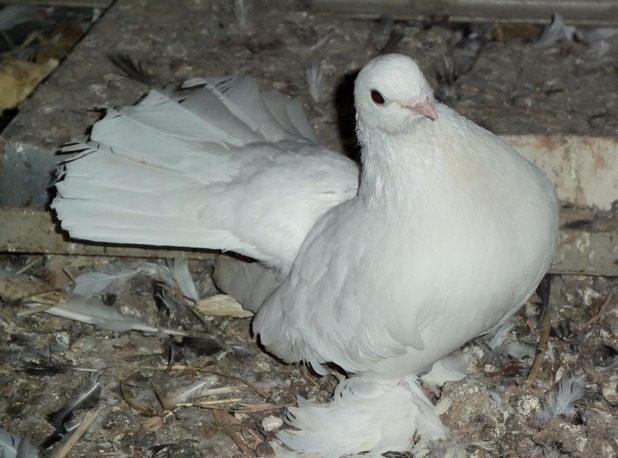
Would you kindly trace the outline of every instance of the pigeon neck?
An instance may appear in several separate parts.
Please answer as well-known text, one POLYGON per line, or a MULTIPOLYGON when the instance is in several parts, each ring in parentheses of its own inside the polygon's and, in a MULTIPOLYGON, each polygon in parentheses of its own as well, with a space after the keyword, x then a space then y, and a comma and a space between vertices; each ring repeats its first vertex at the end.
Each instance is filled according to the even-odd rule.
POLYGON ((376 130, 360 132, 360 125, 358 138, 361 144, 362 166, 361 176, 358 194, 368 207, 374 207, 386 210, 391 209, 398 213, 404 212, 414 202, 418 203, 418 196, 423 195, 419 191, 427 180, 431 181, 433 162, 427 160, 427 151, 419 151, 416 145, 423 144, 417 132, 404 132, 396 134, 391 134, 376 130))

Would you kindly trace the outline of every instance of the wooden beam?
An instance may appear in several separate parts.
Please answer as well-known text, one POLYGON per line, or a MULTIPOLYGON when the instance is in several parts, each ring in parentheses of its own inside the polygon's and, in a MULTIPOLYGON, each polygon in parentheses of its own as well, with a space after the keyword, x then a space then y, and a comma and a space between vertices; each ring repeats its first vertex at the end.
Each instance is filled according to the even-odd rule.
POLYGON ((521 154, 544 171, 554 185, 561 201, 572 203, 578 206, 595 207, 602 210, 609 210, 618 196, 618 137, 602 137, 563 135, 505 135, 501 137, 521 154))
MULTIPOLYGON (((184 257, 205 259, 214 257, 216 253, 206 250, 178 249, 99 244, 72 240, 58 230, 58 226, 50 212, 35 208, 17 208, 5 207, 0 209, 0 219, 2 226, 0 233, 0 252, 36 254, 51 254, 162 258, 184 257)), ((618 246, 615 242, 618 238, 618 232, 597 232, 593 230, 576 228, 562 230, 559 246, 550 272, 564 274, 618 276, 618 246)), ((567 210, 562 213, 561 224, 568 227, 576 222, 593 218, 592 211, 567 210)))
POLYGON ((527 0, 405 0, 311 0, 310 4, 313 11, 343 14, 356 17, 376 17, 387 15, 397 19, 441 19, 453 22, 511 22, 548 23, 554 13, 560 13, 565 21, 570 24, 593 25, 618 25, 618 2, 614 0, 527 0))
POLYGON ((114 0, 3 0, 2 3, 5 4, 28 5, 51 6, 73 7, 94 8, 107 8, 112 4, 114 0))
POLYGON ((49 211, 39 208, 0 207, 0 252, 34 254, 52 254, 130 257, 163 258, 187 257, 196 258, 214 258, 215 252, 203 250, 149 247, 122 245, 101 244, 69 239, 67 235, 59 230, 58 225, 53 216, 49 211))

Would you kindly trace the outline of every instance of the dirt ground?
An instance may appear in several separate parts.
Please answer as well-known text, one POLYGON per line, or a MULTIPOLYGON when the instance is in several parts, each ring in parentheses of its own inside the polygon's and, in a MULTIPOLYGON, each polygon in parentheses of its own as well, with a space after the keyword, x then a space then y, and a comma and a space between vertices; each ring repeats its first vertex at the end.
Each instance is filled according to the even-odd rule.
MULTIPOLYGON (((261 85, 301 98, 324 144, 354 154, 354 144, 350 86, 355 71, 380 52, 400 52, 416 58, 441 99, 478 123, 500 134, 530 133, 615 135, 618 127, 618 44, 612 42, 605 52, 593 42, 563 41, 544 48, 532 45, 542 30, 536 27, 466 26, 435 22, 405 22, 337 17, 309 12, 303 2, 279 1, 268 11, 255 5, 250 10, 242 28, 229 1, 216 0, 209 2, 185 1, 182 11, 171 10, 168 2, 117 2, 80 45, 89 57, 82 78, 88 96, 69 94, 81 76, 61 69, 78 63, 70 57, 40 90, 59 94, 45 102, 49 108, 63 107, 63 118, 48 117, 37 142, 51 146, 81 133, 99 115, 86 110, 95 105, 133 103, 150 88, 179 83, 192 76, 238 73, 251 73, 261 85), (131 57, 143 70, 138 76, 109 62, 110 51, 131 57), (311 97, 306 75, 309 68, 322 75, 311 97)), ((78 438, 67 457, 267 457, 287 406, 295 404, 298 395, 315 401, 328 400, 337 382, 336 376, 318 377, 302 366, 284 365, 261 350, 250 334, 250 318, 214 317, 196 311, 174 285, 157 274, 141 273, 98 293, 100 302, 155 326, 192 331, 194 339, 133 331, 103 330, 87 324, 42 313, 23 315, 25 301, 5 300, 0 310, 0 427, 37 445, 44 456, 55 456, 80 420, 93 420, 86 432, 78 438), (86 389, 93 395, 68 413, 65 406, 86 389)), ((467 378, 446 384, 436 398, 449 396, 452 405, 442 418, 458 439, 462 457, 618 457, 618 306, 618 281, 612 278, 553 275, 549 307, 549 338, 543 363, 530 383, 526 382, 543 328, 542 309, 535 296, 514 319, 501 345, 492 350, 484 338, 469 343, 463 349, 469 357, 467 378), (574 401, 558 409, 552 399, 561 381, 573 376, 576 384, 564 387, 561 399, 574 401)), ((65 270, 75 277, 85 272, 125 273, 147 260, 0 254, 4 277, 25 267, 26 281, 47 285, 49 290, 71 284, 65 270)), ((193 260, 188 264, 200 298, 216 293, 211 278, 213 259, 193 260)), ((22 112, 40 120, 36 94, 22 112)), ((429 456, 445 455, 438 446, 429 456)))

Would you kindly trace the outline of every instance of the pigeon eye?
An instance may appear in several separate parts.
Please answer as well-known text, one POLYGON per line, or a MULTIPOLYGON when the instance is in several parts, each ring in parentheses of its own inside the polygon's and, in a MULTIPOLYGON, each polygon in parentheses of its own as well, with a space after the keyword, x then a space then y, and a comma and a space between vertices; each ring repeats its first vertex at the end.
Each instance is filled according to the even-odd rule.
POLYGON ((371 90, 371 97, 374 103, 379 104, 377 105, 382 105, 385 103, 385 99, 384 98, 380 92, 374 89, 375 90, 371 90))

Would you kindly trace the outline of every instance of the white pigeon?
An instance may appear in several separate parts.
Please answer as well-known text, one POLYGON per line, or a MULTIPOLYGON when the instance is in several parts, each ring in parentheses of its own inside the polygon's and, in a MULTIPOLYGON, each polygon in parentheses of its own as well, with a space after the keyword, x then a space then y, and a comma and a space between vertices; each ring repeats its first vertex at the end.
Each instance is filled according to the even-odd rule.
POLYGON ((415 376, 471 339, 495 327, 516 311, 533 292, 550 264, 558 234, 558 205, 554 189, 544 174, 501 139, 434 100, 432 90, 413 59, 393 53, 373 59, 359 72, 354 91, 362 166, 319 145, 299 103, 274 91, 261 92, 250 77, 229 77, 192 80, 185 86, 194 88, 180 98, 153 91, 137 105, 111 111, 94 126, 89 140, 64 149, 83 152, 66 165, 53 205, 64 228, 75 238, 100 241, 231 250, 258 260, 257 264, 228 260, 218 275, 223 288, 257 313, 252 327, 267 350, 288 363, 305 361, 323 375, 325 363, 334 363, 352 376, 339 384, 331 404, 315 405, 303 400, 287 416, 293 428, 278 435, 290 449, 330 457, 364 452, 370 457, 389 451, 415 450, 447 435, 415 376))

